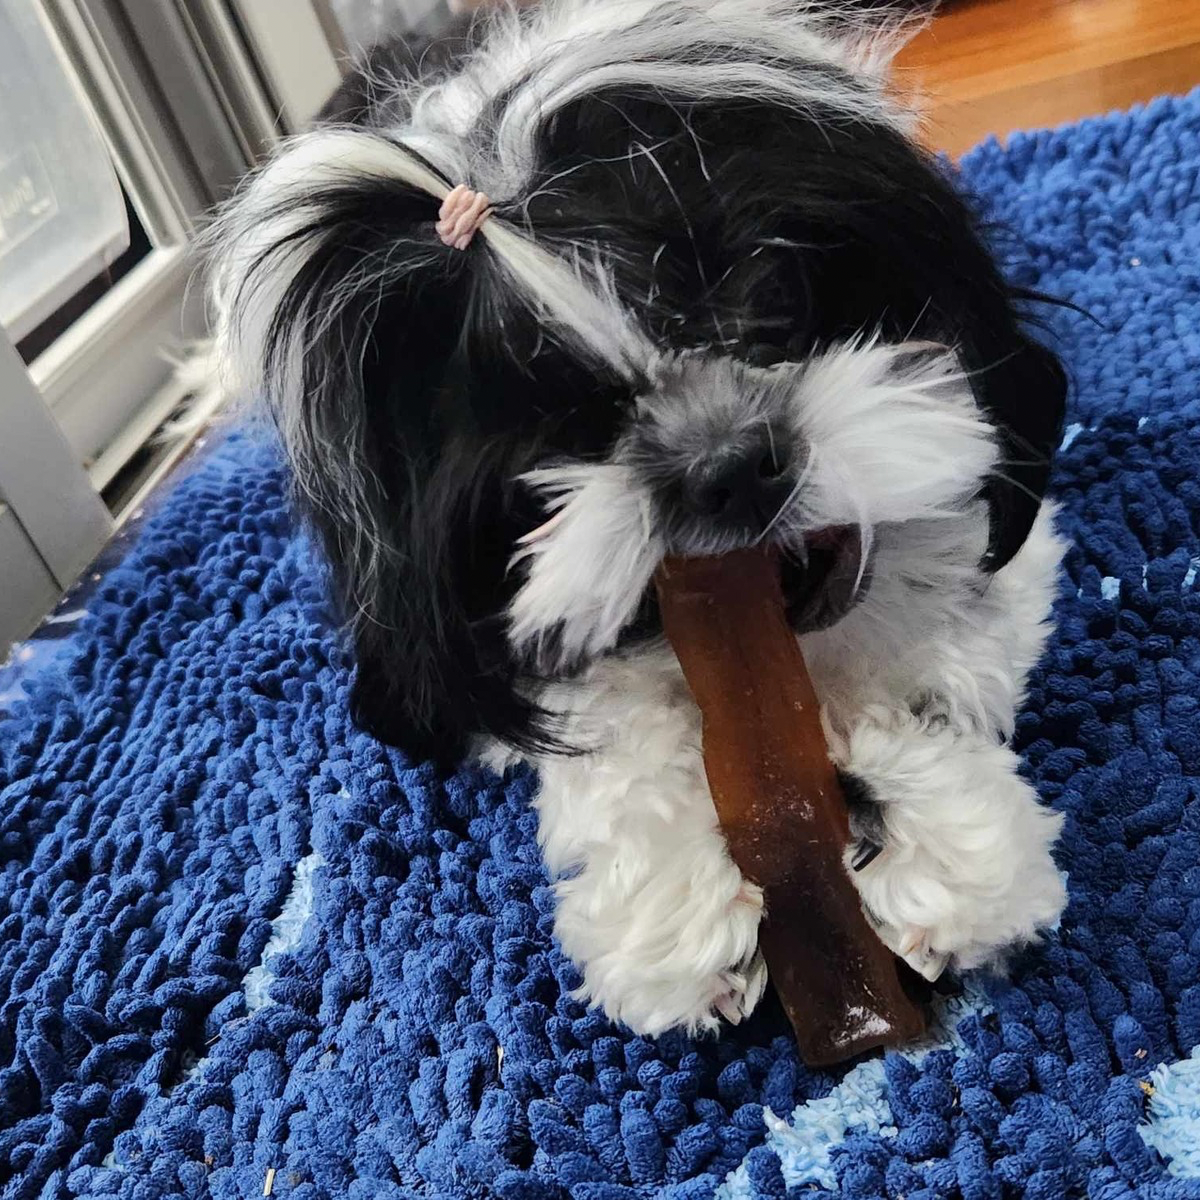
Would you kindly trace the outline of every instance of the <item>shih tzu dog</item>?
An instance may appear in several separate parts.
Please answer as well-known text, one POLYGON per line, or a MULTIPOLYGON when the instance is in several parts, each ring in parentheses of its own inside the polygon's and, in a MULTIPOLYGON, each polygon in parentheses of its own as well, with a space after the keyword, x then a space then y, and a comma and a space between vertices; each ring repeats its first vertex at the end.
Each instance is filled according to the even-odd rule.
POLYGON ((664 554, 711 555, 757 543, 778 548, 789 614, 822 703, 831 752, 854 803, 847 867, 882 938, 925 975, 989 964, 1056 921, 1066 896, 1051 854, 1061 819, 1042 807, 1007 743, 1029 671, 1043 648, 1062 550, 1044 494, 1064 412, 1064 370, 1021 326, 1029 295, 1005 283, 947 172, 918 147, 885 79, 892 38, 885 12, 780 0, 552 0, 535 10, 500 12, 407 69, 360 78, 353 123, 326 124, 286 144, 240 191, 218 221, 212 291, 220 351, 240 385, 265 397, 292 469, 298 501, 322 542, 356 650, 353 714, 382 740, 449 764, 467 752, 525 756, 540 771, 540 844, 557 888, 556 936, 582 973, 581 995, 637 1032, 711 1029, 752 1010, 766 979, 756 945, 763 898, 728 858, 705 780, 698 713, 661 631, 651 579, 664 554))

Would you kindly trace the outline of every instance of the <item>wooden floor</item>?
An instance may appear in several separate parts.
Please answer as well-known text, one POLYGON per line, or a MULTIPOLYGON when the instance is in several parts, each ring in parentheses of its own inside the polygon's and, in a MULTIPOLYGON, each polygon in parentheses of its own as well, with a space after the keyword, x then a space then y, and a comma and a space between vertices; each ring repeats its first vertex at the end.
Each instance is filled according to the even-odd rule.
POLYGON ((928 118, 926 137, 931 146, 957 155, 988 135, 1049 126, 1130 105, 1164 93, 1180 93, 1200 84, 1200 0, 951 0, 940 16, 901 53, 901 83, 925 93, 928 118))

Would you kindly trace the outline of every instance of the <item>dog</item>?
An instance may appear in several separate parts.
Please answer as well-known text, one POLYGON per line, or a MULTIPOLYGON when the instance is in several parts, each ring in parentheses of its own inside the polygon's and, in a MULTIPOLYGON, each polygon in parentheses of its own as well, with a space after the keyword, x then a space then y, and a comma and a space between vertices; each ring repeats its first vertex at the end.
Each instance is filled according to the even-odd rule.
POLYGON ((218 350, 232 381, 264 398, 291 468, 297 502, 322 544, 356 655, 351 709, 360 726, 414 756, 450 765, 471 752, 500 765, 520 756, 538 768, 539 842, 557 892, 556 937, 581 974, 580 996, 640 1034, 711 1031, 752 1011, 767 979, 757 940, 764 896, 728 858, 704 776, 698 712, 662 633, 651 578, 664 555, 713 555, 759 543, 778 550, 789 619, 804 652, 852 811, 846 866, 882 939, 925 976, 998 964, 1057 920, 1066 896, 1052 853, 1062 819, 1041 806, 1008 743, 1028 675, 1044 647, 1063 549, 1045 493, 1068 390, 1062 364, 1025 326, 1037 297, 1005 282, 949 172, 915 143, 913 117, 888 86, 888 63, 902 35, 887 10, 769 0, 551 0, 534 10, 496 12, 401 71, 380 55, 346 87, 329 122, 287 143, 241 187, 214 225, 211 291, 218 350))

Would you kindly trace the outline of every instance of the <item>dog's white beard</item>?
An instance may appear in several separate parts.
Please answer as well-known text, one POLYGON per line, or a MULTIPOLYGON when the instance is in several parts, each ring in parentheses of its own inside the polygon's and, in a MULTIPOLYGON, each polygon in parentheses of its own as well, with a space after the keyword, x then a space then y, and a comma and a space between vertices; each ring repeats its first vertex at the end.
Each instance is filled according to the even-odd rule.
MULTIPOLYGON (((766 400, 739 392, 739 376, 726 359, 691 362, 688 390, 644 400, 640 420, 658 425, 667 444, 684 441, 687 426, 701 421, 733 438, 768 419, 780 421, 809 455, 793 497, 772 522, 771 541, 799 550, 807 533, 835 526, 858 526, 866 548, 893 528, 906 529, 894 565, 909 578, 939 588, 955 573, 977 579, 976 565, 986 549, 986 531, 977 545, 967 543, 979 524, 964 530, 961 518, 978 508, 974 498, 996 461, 995 430, 980 414, 954 354, 858 337, 836 345, 803 365, 780 373, 766 400)), ((655 495, 617 448, 610 463, 572 463, 532 472, 523 481, 542 498, 549 521, 515 554, 513 566, 525 575, 509 611, 509 636, 518 657, 533 657, 544 672, 553 673, 611 650, 637 610, 666 549, 679 553, 657 521, 655 495)), ((685 553, 718 553, 727 548, 715 544, 685 553)), ((758 386, 773 375, 757 372, 758 386)))

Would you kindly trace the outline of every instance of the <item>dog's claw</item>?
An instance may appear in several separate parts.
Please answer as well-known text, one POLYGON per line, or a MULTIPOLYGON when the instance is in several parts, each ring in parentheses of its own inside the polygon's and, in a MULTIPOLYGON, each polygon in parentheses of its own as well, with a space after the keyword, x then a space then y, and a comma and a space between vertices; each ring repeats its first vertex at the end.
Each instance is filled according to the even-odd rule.
POLYGON ((761 911, 764 906, 764 895, 761 887, 744 879, 734 899, 734 903, 748 905, 761 911))
POLYGON ((742 1010, 744 1014, 749 1014, 755 1009, 766 987, 768 975, 765 961, 760 950, 756 950, 747 970, 747 985, 742 1000, 742 1010))
POLYGON ((867 840, 863 840, 857 846, 851 864, 851 868, 856 873, 864 869, 876 860, 883 851, 883 847, 877 843, 867 840))
POLYGON ((717 1012, 731 1024, 737 1025, 755 1009, 764 992, 767 980, 766 964, 760 951, 756 950, 753 956, 744 966, 744 974, 741 970, 728 972, 721 978, 726 987, 713 1002, 717 1012))
POLYGON ((949 962, 950 955, 935 951, 928 943, 929 931, 922 927, 913 925, 906 928, 892 946, 893 951, 917 973, 931 983, 936 982, 945 970, 949 962))
POLYGON ((716 997, 715 1006, 717 1010, 730 1024, 735 1025, 740 1023, 744 1014, 743 1007, 739 1000, 739 995, 743 993, 746 981, 740 976, 735 975, 727 978, 731 989, 716 997))
POLYGON ((949 956, 945 954, 940 954, 927 950, 921 960, 908 959, 909 964, 930 983, 936 983, 945 970, 949 960, 949 956))

